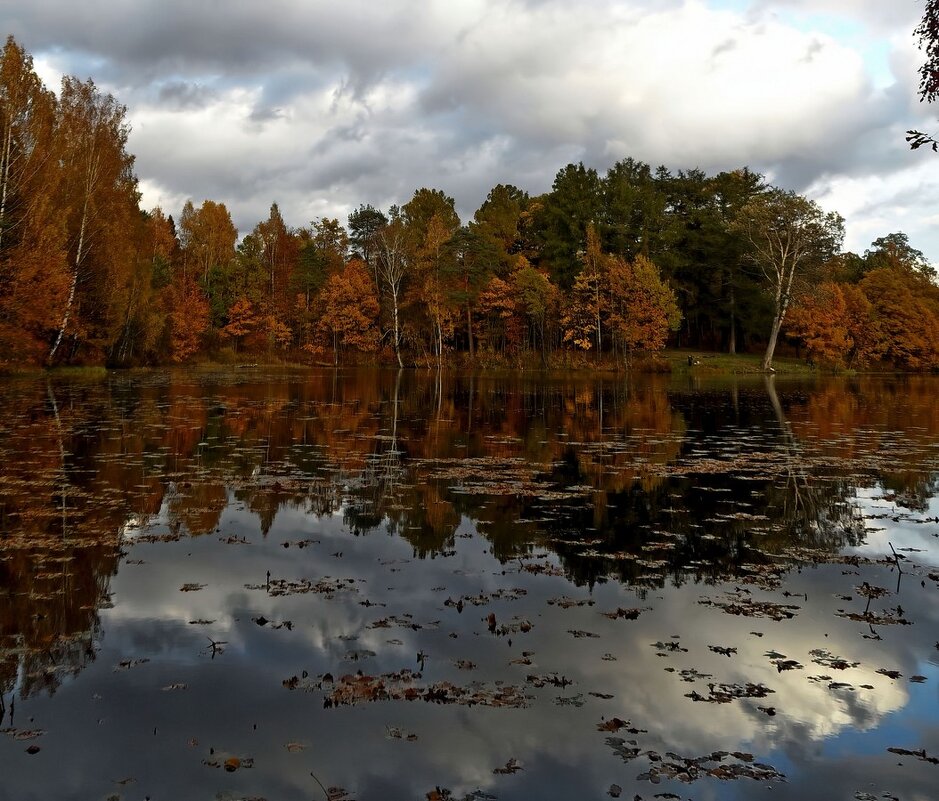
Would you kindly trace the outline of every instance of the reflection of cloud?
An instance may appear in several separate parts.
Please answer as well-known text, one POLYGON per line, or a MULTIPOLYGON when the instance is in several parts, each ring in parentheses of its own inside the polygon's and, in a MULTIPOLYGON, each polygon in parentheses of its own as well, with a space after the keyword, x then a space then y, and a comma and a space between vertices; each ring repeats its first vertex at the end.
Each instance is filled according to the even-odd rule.
MULTIPOLYGON (((586 686, 595 685, 615 694, 618 714, 647 729, 666 746, 689 756, 717 748, 753 750, 759 753, 791 748, 806 740, 821 741, 848 729, 865 731, 876 727, 885 715, 906 705, 908 696, 901 685, 875 673, 882 665, 871 662, 871 645, 856 636, 855 627, 805 609, 792 620, 779 623, 758 618, 738 617, 696 605, 700 595, 717 596, 721 588, 684 587, 680 590, 670 589, 654 600, 654 609, 642 615, 635 624, 614 623, 629 640, 618 647, 619 660, 610 671, 608 663, 587 661, 586 686), (721 704, 694 702, 684 695, 693 691, 708 696, 708 683, 760 683, 776 691, 765 698, 721 704), (848 660, 860 662, 860 668, 838 671, 811 663, 810 649, 822 647, 848 660), (661 658, 650 644, 670 639, 673 634, 680 635, 680 646, 689 649, 661 658), (777 651, 801 663, 804 669, 779 672, 765 652, 777 651), (686 683, 665 668, 693 668, 714 677, 686 683), (823 675, 854 685, 855 692, 828 690, 829 681, 813 683, 807 677, 823 675), (731 645, 739 650, 730 658, 709 652, 708 645, 731 645), (770 718, 756 710, 756 706, 775 707, 778 715, 770 718), (871 684, 874 690, 856 689, 862 684, 871 684), (752 636, 751 631, 763 631, 763 637, 752 636), (693 612, 694 625, 688 625, 693 612)), ((558 669, 562 672, 579 670, 576 652, 558 669)))
POLYGON ((865 543, 857 548, 850 549, 851 552, 874 558, 892 555, 891 544, 895 550, 916 549, 902 554, 914 562, 939 567, 939 553, 936 548, 936 526, 919 522, 928 519, 939 519, 939 497, 932 497, 928 499, 926 508, 914 514, 894 501, 885 497, 886 492, 881 485, 870 488, 859 488, 857 492, 857 502, 864 515, 868 519, 865 543))
MULTIPOLYGON (((265 540, 258 535, 256 519, 230 506, 222 516, 221 531, 245 536, 249 544, 226 545, 214 536, 132 547, 130 557, 146 563, 124 566, 114 581, 115 608, 104 613, 106 654, 83 675, 82 695, 99 692, 107 724, 85 733, 84 754, 100 751, 119 756, 144 793, 157 779, 129 748, 141 726, 221 750, 255 757, 251 778, 270 795, 279 786, 287 797, 304 795, 312 768, 325 782, 353 789, 358 797, 420 797, 438 784, 461 794, 480 788, 497 795, 510 781, 491 772, 514 756, 526 767, 521 779, 536 797, 571 797, 588 786, 627 785, 645 766, 644 759, 622 766, 595 727, 602 717, 619 716, 648 731, 636 736, 642 748, 696 757, 719 749, 752 751, 765 762, 782 752, 795 773, 774 795, 796 798, 802 766, 815 762, 818 744, 844 733, 869 731, 909 702, 905 685, 873 673, 881 665, 910 673, 915 664, 900 647, 889 651, 858 637, 857 625, 832 616, 832 591, 850 587, 855 577, 840 578, 840 565, 791 575, 788 587, 811 597, 794 620, 780 622, 732 616, 696 603, 730 588, 719 585, 668 586, 643 602, 618 584, 598 584, 591 596, 560 576, 535 576, 495 561, 481 538, 459 539, 454 557, 416 561, 407 542, 380 534, 352 538, 335 515, 313 520, 300 509, 283 508, 265 540), (530 709, 478 709, 397 701, 324 711, 319 694, 285 690, 280 683, 291 675, 363 671, 371 675, 416 666, 417 650, 427 653, 424 681, 505 681, 524 686, 535 698, 530 709), (279 579, 353 577, 360 594, 271 596, 244 586, 263 583, 268 570, 279 579), (705 705, 684 696, 693 690, 706 694, 706 682, 760 682, 776 691, 765 699, 705 705), (479 608, 468 604, 461 615, 444 599, 492 592, 500 588, 525 589, 522 600, 494 600, 479 608), (502 623, 524 615, 535 627, 510 639, 489 634, 484 618, 491 609, 502 623), (811 648, 824 648, 861 666, 836 672, 810 662, 811 648), (538 690, 526 684, 526 676, 554 673, 569 677, 575 684, 538 690), (828 672, 836 679, 876 689, 835 692, 806 678, 828 672), (649 606, 636 621, 609 621, 600 611, 637 605, 649 606), (779 673, 764 654, 773 649, 801 662, 805 669, 779 673), (419 627, 368 628, 377 618, 408 615, 419 627), (651 644, 675 636, 688 652, 659 657, 651 644), (594 599, 595 605, 563 609, 546 601, 564 595, 594 599), (665 668, 691 668, 714 675, 689 684, 665 668), (149 662, 115 674, 111 669, 119 658, 150 657, 149 662), (203 636, 228 641, 225 652, 209 660, 203 636), (387 739, 388 725, 418 735, 417 744, 387 739), (286 756, 287 741, 307 742, 303 759, 286 756), (731 658, 709 652, 708 644, 737 647, 731 658), (524 650, 533 652, 531 666, 508 664, 524 650), (179 587, 190 581, 207 584, 203 590, 181 594, 179 587), (476 671, 456 670, 457 658, 477 663, 476 671), (375 651, 375 656, 350 661, 347 651, 375 651), (593 631, 599 638, 573 639, 569 630, 593 631), (556 698, 579 698, 583 706, 558 706, 556 698), (755 710, 757 704, 778 708, 772 719, 755 710), (321 542, 299 549, 294 543, 311 536, 321 542), (189 626, 188 619, 214 619, 210 626, 189 626), (261 613, 271 622, 262 628, 250 620, 261 613), (188 690, 161 691, 175 682, 187 683, 188 690), (611 693, 614 698, 600 701, 589 692, 611 693), (291 619, 291 631, 271 626, 291 619), (365 599, 388 606, 361 606, 365 599)), ((79 786, 92 786, 93 763, 74 750, 63 756, 63 768, 79 786)), ((203 787, 216 776, 175 770, 158 785, 171 792, 177 782, 203 787)), ((61 706, 55 729, 64 735, 82 730, 85 717, 61 706)), ((37 795, 55 796, 55 778, 29 774, 37 795)), ((853 792, 854 773, 831 785, 853 792)))
MULTIPOLYGON (((913 627, 880 627, 883 642, 862 639, 868 627, 835 615, 839 609, 862 611, 865 601, 853 590, 862 580, 895 588, 890 566, 805 565, 786 576, 784 587, 768 593, 738 577, 742 592, 802 607, 791 621, 732 616, 696 602, 734 590, 733 584, 694 582, 633 592, 602 574, 589 591, 561 575, 530 575, 524 559, 496 560, 497 540, 473 536, 474 524, 464 515, 451 547, 426 560, 415 558, 416 546, 379 526, 363 537, 345 529, 341 500, 321 506, 332 513, 316 518, 305 476, 336 476, 331 458, 307 463, 304 478, 274 490, 275 473, 292 474, 295 414, 309 414, 326 434, 303 436, 304 448, 326 442, 337 459, 371 451, 383 418, 372 411, 354 427, 316 407, 277 405, 284 433, 228 398, 228 422, 246 418, 233 441, 237 460, 215 447, 210 475, 199 464, 199 481, 218 480, 210 493, 181 480, 180 491, 224 503, 210 534, 150 545, 134 535, 141 518, 123 516, 129 555, 112 584, 114 607, 103 612, 102 654, 52 699, 28 699, 18 712, 50 729, 43 749, 57 758, 57 772, 37 772, 10 738, 0 738, 6 785, 14 797, 61 797, 62 775, 94 797, 104 797, 102 762, 137 778, 141 796, 158 786, 169 797, 218 794, 221 782, 238 782, 239 797, 311 797, 311 769, 327 783, 349 787, 358 798, 422 797, 436 785, 449 786, 457 797, 478 787, 507 798, 523 784, 528 797, 599 797, 613 781, 625 786, 645 767, 645 759, 623 766, 595 724, 616 715, 647 731, 636 737, 642 748, 696 757, 720 749, 749 751, 789 773, 790 783, 773 789, 780 798, 847 797, 874 779, 916 798, 919 765, 898 777, 885 745, 913 745, 939 751, 933 711, 934 670, 925 686, 906 684, 933 653, 930 638, 939 622, 932 584, 905 580, 900 595, 877 600, 878 611, 903 603, 913 627), (535 698, 530 708, 515 710, 388 702, 324 711, 320 693, 290 692, 280 683, 290 676, 417 669, 419 650, 427 655, 423 680, 520 684, 535 698), (269 595, 263 590, 268 572, 274 580, 352 578, 359 593, 269 595), (776 691, 763 699, 709 705, 686 697, 692 690, 706 696, 708 682, 760 682, 776 691), (255 757, 255 770, 230 777, 201 765, 210 748, 255 757), (241 459, 260 419, 274 457, 264 465, 241 459), (531 632, 495 637, 484 620, 490 610, 501 624, 523 617, 533 624, 531 632), (810 651, 819 647, 860 666, 843 671, 812 663, 810 651), (525 678, 556 673, 574 681, 571 686, 534 688, 525 678), (647 607, 635 621, 605 619, 599 612, 633 605, 647 607), (520 777, 500 777, 491 771, 514 756, 526 767, 520 777), (547 601, 563 595, 594 599, 595 605, 563 609, 547 601), (660 657, 650 643, 675 637, 687 650, 660 657), (445 599, 482 594, 491 597, 458 613, 445 599), (799 661, 804 669, 778 672, 768 651, 799 661), (246 507, 279 509, 265 537, 260 518, 246 507), (387 739, 388 725, 418 734, 417 744, 387 739), (854 687, 837 691, 807 678, 825 674, 854 687), (713 675, 688 684, 676 672, 686 667, 713 675), (866 761, 837 755, 865 749, 883 755, 866 761), (309 743, 302 757, 285 752, 288 740, 309 743), (206 637, 229 643, 211 660, 206 637), (115 673, 119 659, 151 660, 115 673), (525 590, 514 600, 494 596, 502 588, 525 590), (735 647, 730 658, 709 651, 708 645, 735 647), (897 682, 876 673, 880 667, 903 673, 897 682), (475 661, 474 671, 458 670, 454 661, 475 661), (200 591, 179 592, 185 583, 206 584, 200 591), (532 665, 510 663, 530 650, 532 665), (373 627, 378 618, 393 618, 388 629, 373 627), (774 718, 757 711, 759 705, 776 707, 774 718), (820 787, 835 765, 845 770, 820 787), (600 635, 574 639, 572 629, 600 635), (178 682, 188 690, 163 691, 178 682)), ((701 441, 699 401, 717 418, 735 419, 736 447, 772 444, 765 397, 761 388, 740 404, 752 417, 731 417, 723 395, 669 396, 656 426, 633 414, 604 418, 644 423, 628 439, 630 451, 671 458, 672 436, 686 436, 689 448, 701 441)), ((860 493, 864 511, 887 514, 883 536, 900 546, 931 535, 871 491, 860 493)), ((730 515, 711 519, 703 529, 745 552, 776 534, 730 515)), ((519 549, 532 547, 550 525, 519 527, 513 502, 482 500, 488 520, 504 519, 505 539, 519 549)), ((575 418, 544 416, 545 431, 562 431, 588 451, 587 424, 597 396, 587 393, 575 418)), ((516 448, 502 398, 483 384, 477 403, 503 423, 498 448, 516 448)), ((169 533, 185 498, 168 492, 145 534, 169 533)), ((416 401, 405 401, 407 445, 417 450, 424 412, 416 401)), ((715 488, 719 480, 699 474, 664 486, 665 493, 715 488)), ((627 516, 606 530, 613 541, 643 534, 627 516)), ((695 797, 728 797, 753 790, 695 785, 695 797)), ((705 503, 687 491, 679 504, 702 525, 705 503)), ((120 476, 134 488, 140 474, 122 451, 120 476)), ((742 493, 748 504, 772 504, 760 484, 742 493)), ((527 463, 553 464, 553 450, 539 448, 537 459, 519 449, 527 463)), ((636 483, 634 497, 656 509, 652 495, 636 483)), ((355 456, 342 481, 361 474, 363 460, 355 456)), ((460 449, 457 457, 487 453, 488 443, 460 449)), ((894 430, 884 422, 848 428, 894 430)), ((821 436, 818 427, 799 434, 805 440, 821 436)), ((199 453, 203 434, 197 430, 190 440, 199 453)), ((263 386, 265 401, 282 384, 263 386)), ((721 503, 740 503, 728 488, 721 503)), ((375 410, 378 400, 353 406, 375 410)), ((689 549, 704 545, 689 536, 689 549)))
MULTIPOLYGON (((321 542, 302 550, 280 547, 280 542, 308 535, 310 520, 299 510, 283 510, 266 544, 203 547, 204 539, 171 545, 191 553, 182 575, 173 554, 154 561, 152 581, 124 570, 116 587, 118 606, 109 616, 111 646, 134 621, 164 618, 171 624, 202 616, 216 620, 210 630, 231 643, 224 659, 243 659, 276 682, 303 669, 312 674, 362 671, 371 674, 413 666, 417 650, 426 650, 428 681, 449 675, 459 681, 503 679, 524 685, 526 674, 558 673, 574 680, 572 688, 540 690, 533 709, 503 713, 496 736, 476 715, 455 709, 434 711, 430 717, 457 721, 443 744, 431 737, 420 746, 420 764, 466 790, 491 786, 491 768, 514 756, 529 764, 549 757, 559 764, 590 764, 602 751, 602 736, 592 737, 601 715, 626 717, 649 733, 641 736, 642 746, 697 756, 716 749, 801 753, 809 743, 838 736, 844 730, 867 731, 909 700, 903 685, 876 674, 870 644, 858 637, 855 625, 805 607, 793 621, 776 622, 728 615, 696 604, 698 597, 719 595, 721 586, 667 588, 636 621, 608 621, 599 611, 637 603, 627 590, 604 584, 595 589, 595 606, 563 610, 545 601, 573 591, 566 579, 491 572, 496 563, 467 557, 482 541, 463 540, 454 559, 413 560, 407 543, 377 535, 351 539, 335 517, 319 521, 314 534, 321 542), (332 600, 307 595, 275 597, 242 588, 257 581, 260 569, 285 578, 339 576, 357 579, 361 594, 339 594, 332 600), (684 696, 694 690, 707 695, 707 682, 762 683, 776 691, 765 699, 718 704, 697 703, 684 696), (528 589, 524 602, 468 606, 460 616, 443 599, 517 586, 528 589), (488 634, 482 618, 491 607, 504 622, 519 614, 533 618, 535 628, 512 645, 488 634), (823 648, 861 666, 837 672, 810 662, 810 649, 823 648), (581 693, 590 703, 573 713, 582 736, 572 736, 572 718, 552 703, 553 697, 581 693), (677 635, 688 652, 661 658, 650 644, 677 635), (780 672, 764 654, 773 649, 801 662, 805 669, 780 672), (367 628, 377 618, 406 614, 420 627, 367 628), (249 623, 259 613, 272 621, 293 620, 293 631, 272 631, 249 623), (714 676, 690 684, 664 669, 690 667, 714 676), (854 692, 829 690, 828 681, 810 682, 808 676, 826 674, 855 686, 854 692), (534 666, 506 666, 523 649, 535 651, 534 666), (177 589, 182 579, 207 582, 204 590, 181 595, 177 589), (460 657, 478 662, 478 671, 462 675, 451 667, 460 657), (711 644, 731 645, 739 649, 731 659, 708 651, 711 644), (597 632, 600 639, 573 640, 570 628, 597 632), (342 658, 350 651, 375 651, 357 663, 342 658), (615 695, 603 705, 586 695, 591 690, 615 695), (756 706, 775 706, 779 714, 768 719, 756 706), (387 607, 361 607, 364 600, 387 602, 387 607), (219 547, 226 548, 224 570, 217 565, 219 547), (614 663, 600 658, 607 651, 618 658, 614 663), (131 576, 134 585, 122 585, 120 579, 131 576), (328 555, 341 547, 342 559, 328 555)), ((429 712, 421 706, 388 703, 361 713, 426 733, 429 712)), ((825 595, 823 578, 794 577, 812 595, 825 595)), ((336 709, 338 747, 347 713, 336 709)), ((295 704, 316 705, 316 698, 297 693, 295 704)))

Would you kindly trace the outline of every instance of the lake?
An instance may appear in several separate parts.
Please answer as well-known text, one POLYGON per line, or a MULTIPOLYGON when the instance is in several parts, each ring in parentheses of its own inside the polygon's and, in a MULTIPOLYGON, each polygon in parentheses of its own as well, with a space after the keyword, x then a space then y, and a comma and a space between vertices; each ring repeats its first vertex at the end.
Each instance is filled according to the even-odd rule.
POLYGON ((939 774, 939 377, 728 378, 353 370, 292 372, 248 370, 112 373, 103 378, 4 379, 0 393, 0 799, 305 799, 331 801, 410 799, 920 799, 935 798, 939 774))

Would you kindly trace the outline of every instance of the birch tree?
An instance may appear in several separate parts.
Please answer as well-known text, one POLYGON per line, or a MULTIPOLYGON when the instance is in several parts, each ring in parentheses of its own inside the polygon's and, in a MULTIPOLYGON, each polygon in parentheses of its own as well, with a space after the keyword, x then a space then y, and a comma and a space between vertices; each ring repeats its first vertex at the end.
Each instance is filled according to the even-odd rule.
POLYGON ((770 371, 779 334, 795 293, 804 286, 810 270, 819 266, 839 251, 844 235, 844 221, 837 213, 826 213, 815 203, 791 191, 774 188, 749 201, 738 213, 734 226, 745 238, 750 248, 750 258, 761 274, 763 285, 773 304, 773 320, 762 364, 762 370, 770 371))
POLYGON ((392 343, 399 367, 404 367, 400 349, 400 308, 404 281, 409 269, 406 226, 397 207, 392 207, 389 214, 390 222, 379 231, 376 237, 378 249, 378 268, 379 278, 391 304, 392 324, 392 343))
MULTIPOLYGON (((137 210, 136 180, 132 172, 133 158, 126 151, 129 129, 124 120, 126 109, 109 94, 102 94, 91 80, 83 82, 67 76, 62 83, 58 132, 62 162, 66 169, 63 185, 63 203, 69 238, 69 291, 61 313, 61 322, 47 359, 53 361, 73 316, 80 283, 90 277, 92 268, 89 258, 94 246, 109 233, 112 247, 122 236, 127 237, 128 214, 137 210)), ((101 275, 96 290, 114 289, 113 277, 101 275)), ((111 256, 102 248, 100 270, 110 268, 103 261, 111 256)))

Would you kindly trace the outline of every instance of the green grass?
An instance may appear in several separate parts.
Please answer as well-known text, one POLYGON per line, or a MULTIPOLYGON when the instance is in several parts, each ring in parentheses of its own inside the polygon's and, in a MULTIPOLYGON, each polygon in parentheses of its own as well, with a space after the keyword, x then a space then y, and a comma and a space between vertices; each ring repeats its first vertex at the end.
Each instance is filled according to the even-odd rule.
MULTIPOLYGON (((673 373, 706 374, 759 374, 763 372, 761 366, 762 354, 732 354, 685 350, 668 350, 658 356, 671 365, 673 373), (689 367, 688 362, 689 355, 695 363, 689 367)), ((807 364, 804 360, 788 357, 774 358, 773 365, 776 374, 793 375, 817 375, 818 369, 807 364)))
POLYGON ((107 368, 100 366, 63 366, 52 368, 48 370, 48 374, 58 377, 81 378, 102 378, 106 376, 108 372, 107 368))

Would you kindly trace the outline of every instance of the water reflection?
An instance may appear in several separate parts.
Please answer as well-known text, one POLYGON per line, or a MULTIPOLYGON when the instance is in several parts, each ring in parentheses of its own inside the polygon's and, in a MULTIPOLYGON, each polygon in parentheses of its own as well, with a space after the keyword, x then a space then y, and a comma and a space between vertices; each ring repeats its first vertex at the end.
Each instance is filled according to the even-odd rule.
MULTIPOLYGON (((682 794, 681 779, 654 771, 723 750, 749 752, 790 777, 774 794, 797 798, 866 749, 878 756, 838 781, 849 795, 871 783, 915 794, 928 785, 930 764, 911 759, 900 773, 887 745, 939 751, 935 717, 912 699, 935 699, 935 563, 938 410, 931 379, 829 379, 802 385, 762 379, 688 388, 664 375, 649 378, 446 374, 366 370, 276 375, 246 373, 112 375, 105 381, 8 382, 0 389, 6 414, 0 425, 0 706, 10 737, 0 739, 18 798, 67 796, 52 774, 30 785, 37 758, 66 759, 79 798, 106 794, 108 784, 82 764, 91 752, 154 792, 196 786, 245 795, 314 795, 309 769, 266 730, 304 732, 332 778, 361 798, 423 797, 439 784, 459 799, 478 789, 502 798, 600 796, 614 783, 651 798, 650 775, 682 794), (323 711, 324 690, 284 689, 285 679, 361 671, 372 676, 420 669, 420 684, 515 686, 528 698, 525 709, 489 710, 395 702, 323 711), (127 749, 152 729, 155 747, 174 777, 149 769, 127 749), (207 742, 256 762, 252 771, 214 771, 207 742), (25 755, 23 714, 42 722, 41 752, 25 755), (348 749, 364 744, 377 756, 366 768, 348 749), (596 728, 617 716, 641 734, 596 728), (901 550, 906 583, 899 587, 892 546, 901 550), (68 758, 61 751, 69 736, 87 744, 68 758), (493 774, 514 757, 525 770, 493 774), (88 719, 109 720, 90 732, 88 719)), ((742 790, 703 771, 694 797, 732 797, 742 790)))

